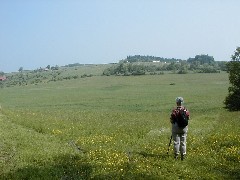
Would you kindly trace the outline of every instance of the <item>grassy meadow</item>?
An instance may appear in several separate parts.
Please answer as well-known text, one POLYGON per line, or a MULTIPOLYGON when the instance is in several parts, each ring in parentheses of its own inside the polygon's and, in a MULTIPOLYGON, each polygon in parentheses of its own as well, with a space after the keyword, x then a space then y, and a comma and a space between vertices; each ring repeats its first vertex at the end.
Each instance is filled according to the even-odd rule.
POLYGON ((99 76, 23 86, 18 86, 0 89, 0 102, 1 106, 0 115, 0 179, 143 179, 240 179, 240 112, 228 112, 224 107, 223 101, 227 95, 229 83, 227 73, 222 72, 211 74, 174 74, 135 76, 99 76), (178 95, 184 97, 185 105, 190 111, 191 117, 187 142, 187 157, 185 161, 174 160, 172 147, 168 156, 167 154, 168 145, 171 134, 171 125, 169 121, 170 112, 175 105, 175 99, 178 95))

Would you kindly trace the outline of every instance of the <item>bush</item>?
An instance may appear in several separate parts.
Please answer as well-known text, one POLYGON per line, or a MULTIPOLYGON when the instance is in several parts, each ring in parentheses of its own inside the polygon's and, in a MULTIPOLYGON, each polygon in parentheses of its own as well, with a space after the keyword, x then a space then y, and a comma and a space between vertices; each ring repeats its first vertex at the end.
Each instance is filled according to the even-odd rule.
POLYGON ((240 91, 239 89, 237 90, 233 90, 235 91, 229 90, 230 91, 233 93, 228 93, 230 94, 226 97, 225 102, 226 108, 232 111, 236 111, 240 110, 240 91))
POLYGON ((226 108, 227 108, 232 111, 239 111, 240 109, 240 60, 239 62, 240 56, 240 47, 238 47, 232 57, 232 61, 231 61, 227 63, 227 70, 229 74, 229 81, 231 85, 228 89, 229 94, 228 95, 225 100, 225 102, 226 108))
POLYGON ((216 69, 215 69, 212 67, 205 67, 201 69, 200 69, 199 73, 220 73, 220 71, 216 69))
POLYGON ((136 70, 138 71, 134 71, 133 70, 132 75, 145 75, 145 71, 143 70, 136 70))
POLYGON ((179 74, 187 74, 189 72, 185 69, 181 69, 183 70, 179 70, 178 73, 179 74))
POLYGON ((240 110, 240 60, 240 47, 238 47, 232 57, 232 61, 228 62, 227 65, 227 69, 229 73, 229 81, 231 85, 228 90, 229 91, 229 95, 226 97, 225 102, 226 108, 227 108, 232 111, 236 111, 240 110))

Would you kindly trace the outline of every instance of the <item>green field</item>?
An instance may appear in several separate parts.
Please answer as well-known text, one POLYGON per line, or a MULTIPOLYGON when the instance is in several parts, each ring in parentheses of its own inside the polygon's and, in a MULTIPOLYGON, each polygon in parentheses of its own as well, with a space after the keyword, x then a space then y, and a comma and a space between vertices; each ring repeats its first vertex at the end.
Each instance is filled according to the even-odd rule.
POLYGON ((18 86, 0 89, 0 102, 1 106, 0 119, 0 179, 7 179, 240 179, 240 112, 228 112, 224 107, 223 102, 228 93, 229 82, 227 73, 222 72, 211 74, 174 74, 135 76, 98 76, 23 86, 18 86), (171 135, 169 118, 171 110, 175 105, 176 96, 184 96, 185 106, 190 110, 191 116, 188 135, 187 158, 183 161, 174 161, 172 148, 167 156, 169 139, 171 135))

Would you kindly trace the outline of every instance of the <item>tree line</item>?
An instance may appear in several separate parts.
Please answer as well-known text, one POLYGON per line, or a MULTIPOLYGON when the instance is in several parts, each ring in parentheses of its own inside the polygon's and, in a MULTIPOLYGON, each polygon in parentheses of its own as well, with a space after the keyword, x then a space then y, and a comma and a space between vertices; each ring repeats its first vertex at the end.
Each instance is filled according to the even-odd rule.
POLYGON ((90 74, 84 74, 80 75, 75 73, 68 73, 68 69, 66 68, 53 67, 47 66, 46 68, 42 68, 30 71, 31 70, 23 70, 23 68, 19 68, 20 71, 18 73, 14 73, 6 74, 3 72, 0 73, 0 75, 6 75, 6 80, 2 81, 0 81, 0 88, 16 86, 24 86, 33 84, 35 85, 43 83, 47 83, 52 82, 67 80, 82 78, 92 77, 94 75, 90 74))
POLYGON ((120 61, 116 64, 104 70, 103 75, 122 75, 126 76, 131 75, 157 74, 163 74, 163 71, 172 71, 173 73, 184 74, 191 72, 202 73, 218 73, 221 71, 226 71, 226 62, 222 61, 215 61, 213 57, 208 55, 197 55, 193 58, 190 58, 187 60, 176 59, 172 58, 172 59, 156 57, 152 56, 143 56, 138 55, 134 56, 129 56, 125 59, 120 61))
POLYGON ((181 59, 170 58, 166 58, 160 57, 151 56, 147 55, 149 56, 133 55, 135 56, 126 56, 128 57, 124 60, 121 61, 124 62, 133 62, 131 63, 136 62, 151 62, 155 61, 158 62, 156 61, 161 62, 171 62, 180 61, 181 59))

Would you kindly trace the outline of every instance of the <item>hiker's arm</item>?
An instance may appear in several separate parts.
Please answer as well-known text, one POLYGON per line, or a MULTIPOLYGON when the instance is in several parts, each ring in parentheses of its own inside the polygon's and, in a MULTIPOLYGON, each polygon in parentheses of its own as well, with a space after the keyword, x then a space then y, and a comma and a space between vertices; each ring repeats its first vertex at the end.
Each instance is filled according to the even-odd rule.
POLYGON ((189 121, 190 119, 190 113, 186 108, 186 114, 188 118, 189 121))
POLYGON ((170 116, 170 121, 173 125, 174 121, 174 110, 173 110, 170 116))
POLYGON ((173 117, 170 117, 170 121, 173 125, 174 122, 172 118, 173 117))

